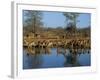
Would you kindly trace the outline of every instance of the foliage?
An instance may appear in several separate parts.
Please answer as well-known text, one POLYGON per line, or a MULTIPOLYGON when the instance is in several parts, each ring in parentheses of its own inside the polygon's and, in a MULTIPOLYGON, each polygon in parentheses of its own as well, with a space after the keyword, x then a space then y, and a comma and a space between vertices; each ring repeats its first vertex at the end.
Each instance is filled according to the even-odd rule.
POLYGON ((68 21, 68 23, 72 23, 74 26, 75 27, 76 27, 77 19, 79 15, 79 13, 66 12, 65 12, 62 14, 66 17, 66 21, 68 21))
POLYGON ((23 12, 24 18, 23 16, 24 23, 24 27, 27 26, 31 28, 29 29, 31 29, 33 33, 35 33, 37 29, 36 28, 38 28, 38 29, 42 27, 40 26, 43 26, 42 19, 42 13, 39 11, 25 10, 23 12))

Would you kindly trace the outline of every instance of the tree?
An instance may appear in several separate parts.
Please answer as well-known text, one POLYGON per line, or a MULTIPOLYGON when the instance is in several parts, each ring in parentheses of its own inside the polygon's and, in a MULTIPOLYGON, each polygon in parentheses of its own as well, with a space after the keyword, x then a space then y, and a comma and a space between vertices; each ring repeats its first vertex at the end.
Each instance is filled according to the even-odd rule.
POLYGON ((68 23, 66 28, 65 29, 70 32, 73 32, 77 29, 75 28, 73 23, 68 23))
POLYGON ((36 29, 43 25, 42 20, 41 22, 42 16, 42 12, 38 11, 28 10, 24 10, 23 12, 23 16, 24 26, 30 26, 30 28, 31 28, 33 33, 36 34, 36 29))
POLYGON ((76 28, 77 19, 79 15, 79 13, 68 12, 64 12, 63 15, 65 16, 67 21, 73 24, 74 27, 76 28))

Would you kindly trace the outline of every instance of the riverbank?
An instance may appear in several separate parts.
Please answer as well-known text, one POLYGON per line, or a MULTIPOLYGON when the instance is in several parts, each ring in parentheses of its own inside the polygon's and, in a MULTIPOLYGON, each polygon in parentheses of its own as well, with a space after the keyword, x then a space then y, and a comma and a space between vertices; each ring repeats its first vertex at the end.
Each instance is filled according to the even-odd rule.
POLYGON ((74 38, 66 39, 58 39, 54 38, 56 39, 52 38, 53 39, 49 38, 44 38, 46 39, 42 38, 36 38, 28 37, 24 37, 23 42, 23 46, 26 47, 39 47, 37 48, 41 47, 45 48, 46 47, 61 47, 65 48, 78 49, 90 49, 91 45, 91 41, 90 38, 76 38, 72 39, 74 38))

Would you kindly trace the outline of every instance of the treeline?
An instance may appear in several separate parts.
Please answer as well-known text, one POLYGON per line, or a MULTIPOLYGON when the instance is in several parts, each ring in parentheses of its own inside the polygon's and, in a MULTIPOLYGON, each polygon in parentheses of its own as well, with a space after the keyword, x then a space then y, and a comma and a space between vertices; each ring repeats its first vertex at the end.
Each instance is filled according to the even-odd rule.
MULTIPOLYGON (((37 34, 43 37, 43 36, 48 37, 57 37, 58 36, 60 38, 64 38, 77 37, 90 37, 91 36, 90 33, 91 32, 90 29, 91 31, 90 27, 82 28, 66 27, 63 28, 63 27, 52 28, 48 27, 49 28, 44 27, 40 26, 42 27, 36 27, 36 29, 34 30, 36 30, 35 34, 37 34)), ((23 33, 24 31, 24 35, 26 35, 30 33, 33 33, 34 34, 32 30, 32 27, 26 27, 22 28, 24 29, 23 33)))
POLYGON ((66 27, 62 26, 59 26, 55 28, 49 27, 45 27, 44 24, 46 24, 42 22, 43 14, 43 12, 41 11, 23 10, 23 34, 24 36, 31 33, 35 35, 40 35, 40 37, 56 37, 61 38, 76 37, 90 37, 90 26, 88 26, 85 28, 77 28, 77 26, 76 26, 78 21, 77 18, 79 17, 80 13, 64 12, 62 12, 62 15, 65 16, 66 20, 66 27))

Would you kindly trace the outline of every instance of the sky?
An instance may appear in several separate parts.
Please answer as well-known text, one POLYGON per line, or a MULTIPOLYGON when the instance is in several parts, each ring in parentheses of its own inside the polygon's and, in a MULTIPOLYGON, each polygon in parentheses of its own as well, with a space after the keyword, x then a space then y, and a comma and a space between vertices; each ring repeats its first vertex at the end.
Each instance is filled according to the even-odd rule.
POLYGON ((57 27, 61 26, 64 27, 65 25, 66 18, 61 14, 63 13, 57 12, 43 12, 43 20, 41 20, 45 23, 44 26, 49 27, 57 27))
MULTIPOLYGON (((46 11, 42 11, 43 15, 42 16, 42 21, 44 25, 44 27, 49 27, 53 28, 60 27, 66 27, 67 23, 66 21, 66 17, 64 16, 62 12, 56 12, 46 11)), ((83 28, 86 27, 91 26, 91 14, 89 13, 80 13, 80 14, 77 19, 77 21, 78 21, 76 26, 79 28, 83 28)), ((26 15, 25 17, 24 15, 24 19, 27 19, 26 15)), ((24 11, 24 13, 25 13, 25 12, 24 11)))
MULTIPOLYGON (((66 25, 66 19, 64 15, 62 15, 62 12, 43 12, 43 20, 42 21, 44 22, 44 26, 47 27, 59 27, 60 26, 65 27, 66 25)), ((83 28, 88 26, 92 23, 90 21, 91 19, 91 14, 87 13, 81 13, 77 19, 78 20, 77 25, 78 28, 83 28)))

